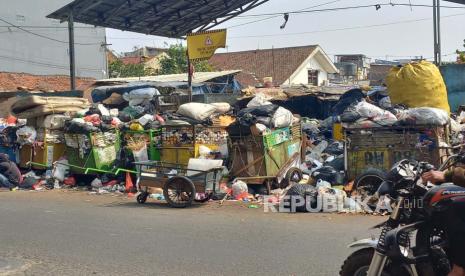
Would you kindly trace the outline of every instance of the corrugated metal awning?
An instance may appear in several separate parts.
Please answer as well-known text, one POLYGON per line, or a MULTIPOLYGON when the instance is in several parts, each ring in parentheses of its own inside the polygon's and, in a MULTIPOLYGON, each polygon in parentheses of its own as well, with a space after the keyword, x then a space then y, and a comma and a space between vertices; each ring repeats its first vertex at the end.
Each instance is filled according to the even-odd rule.
POLYGON ((187 0, 80 0, 76 0, 47 16, 49 18, 58 19, 63 21, 67 21, 71 12, 73 13, 73 21, 81 23, 152 35, 178 38, 183 36, 192 31, 199 31, 209 29, 229 19, 258 6, 269 0, 200 0, 197 1, 187 0))
MULTIPOLYGON (((101 83, 108 82, 138 82, 142 81, 149 82, 187 82, 188 78, 187 73, 182 74, 159 75, 155 76, 134 77, 126 78, 115 78, 99 80, 97 82, 101 83)), ((232 70, 228 71, 206 72, 198 72, 194 73, 193 79, 193 83, 200 83, 207 82, 213 79, 218 78, 223 76, 234 75, 242 71, 240 70, 232 70)))

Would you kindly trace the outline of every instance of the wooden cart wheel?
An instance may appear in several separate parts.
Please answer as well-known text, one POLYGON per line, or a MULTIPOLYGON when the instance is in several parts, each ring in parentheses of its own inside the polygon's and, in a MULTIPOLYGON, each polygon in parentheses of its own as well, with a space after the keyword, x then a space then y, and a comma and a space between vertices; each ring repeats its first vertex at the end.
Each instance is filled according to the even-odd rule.
POLYGON ((163 192, 165 199, 171 207, 178 208, 184 208, 190 206, 195 197, 196 192, 195 187, 191 180, 185 177, 173 177, 168 180, 164 185, 163 192))
POLYGON ((302 180, 303 176, 302 172, 299 168, 293 167, 291 168, 290 168, 286 174, 285 178, 282 180, 280 189, 284 189, 292 183, 298 183, 302 180))
POLYGON ((136 199, 139 204, 144 204, 147 200, 149 194, 145 192, 141 192, 137 197, 136 199))

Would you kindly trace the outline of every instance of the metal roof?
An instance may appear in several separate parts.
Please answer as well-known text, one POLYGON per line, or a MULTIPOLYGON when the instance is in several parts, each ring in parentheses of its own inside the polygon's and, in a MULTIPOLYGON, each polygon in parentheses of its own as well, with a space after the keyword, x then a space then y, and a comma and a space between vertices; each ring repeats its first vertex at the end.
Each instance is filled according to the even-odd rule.
MULTIPOLYGON (((182 74, 176 74, 164 75, 139 77, 123 78, 115 78, 99 80, 97 81, 98 83, 111 82, 138 82, 142 81, 157 82, 187 82, 188 78, 187 73, 182 74)), ((198 72, 194 73, 193 83, 198 83, 207 82, 210 80, 220 77, 230 75, 234 75, 242 71, 240 70, 229 70, 231 71, 207 72, 198 72)))
POLYGON ((446 0, 444 1, 451 2, 459 4, 464 4, 465 6, 465 0, 446 0))
POLYGON ((69 14, 72 12, 74 21, 81 23, 152 35, 171 37, 181 37, 192 31, 200 31, 209 29, 231 18, 256 7, 268 1, 269 0, 76 0, 47 16, 49 18, 58 19, 62 21, 68 21, 69 14))

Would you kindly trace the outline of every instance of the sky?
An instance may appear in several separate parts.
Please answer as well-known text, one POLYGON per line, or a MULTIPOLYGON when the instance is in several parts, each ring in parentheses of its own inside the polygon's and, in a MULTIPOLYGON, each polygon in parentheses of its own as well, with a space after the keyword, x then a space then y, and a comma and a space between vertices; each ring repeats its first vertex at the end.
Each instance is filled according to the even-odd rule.
MULTIPOLYGON (((434 56, 433 45, 433 12, 431 7, 419 7, 382 5, 378 11, 374 7, 333 11, 290 14, 289 21, 284 29, 279 28, 284 21, 283 16, 249 16, 258 14, 281 13, 303 10, 326 9, 331 8, 394 3, 395 4, 432 5, 432 1, 420 0, 394 0, 388 1, 356 0, 341 0, 337 1, 323 0, 271 0, 267 3, 222 24, 214 28, 228 28, 227 48, 216 52, 224 52, 309 45, 319 44, 327 54, 331 56, 338 54, 364 54, 373 59, 406 59, 421 56, 430 60, 434 56), (252 21, 263 20, 259 22, 252 21)), ((463 48, 465 36, 465 6, 443 1, 442 6, 457 7, 453 8, 442 7, 441 12, 441 22, 442 50, 443 60, 455 60, 455 51, 463 48)), ((111 48, 118 53, 130 51, 135 47, 148 46, 165 47, 171 44, 184 41, 107 29, 107 40, 111 48)))

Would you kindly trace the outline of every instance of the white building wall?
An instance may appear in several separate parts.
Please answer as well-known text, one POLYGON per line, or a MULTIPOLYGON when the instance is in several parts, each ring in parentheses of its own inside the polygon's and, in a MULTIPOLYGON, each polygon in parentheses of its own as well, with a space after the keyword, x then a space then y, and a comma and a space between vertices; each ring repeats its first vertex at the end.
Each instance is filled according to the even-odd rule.
POLYGON ((306 65, 296 72, 294 74, 290 79, 290 81, 288 80, 283 84, 286 85, 293 85, 308 84, 308 70, 318 70, 319 72, 319 85, 323 85, 324 81, 328 80, 328 74, 314 56, 308 62, 306 65))
MULTIPOLYGON (((22 26, 30 32, 66 42, 62 43, 43 38, 23 31, 4 22, 0 22, 0 71, 7 72, 29 73, 39 75, 69 75, 69 59, 67 22, 61 23, 59 21, 46 18, 47 15, 72 1, 70 0, 16 0, 12 1, 2 1, 0 12, 0 18, 16 26, 22 26)), ((105 48, 101 46, 105 41, 105 29, 76 23, 75 28, 75 42, 93 45, 75 45, 76 73, 77 77, 91 77, 99 79, 107 77, 107 66, 105 48)))

